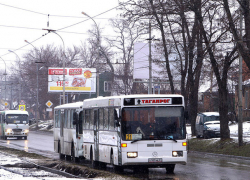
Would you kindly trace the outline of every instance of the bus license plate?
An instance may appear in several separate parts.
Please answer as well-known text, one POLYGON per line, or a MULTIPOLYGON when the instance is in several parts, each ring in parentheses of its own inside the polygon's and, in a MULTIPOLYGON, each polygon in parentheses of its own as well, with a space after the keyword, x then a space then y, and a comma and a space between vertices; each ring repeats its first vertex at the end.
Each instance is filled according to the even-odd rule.
POLYGON ((162 162, 162 158, 149 158, 148 161, 150 163, 155 163, 162 162))

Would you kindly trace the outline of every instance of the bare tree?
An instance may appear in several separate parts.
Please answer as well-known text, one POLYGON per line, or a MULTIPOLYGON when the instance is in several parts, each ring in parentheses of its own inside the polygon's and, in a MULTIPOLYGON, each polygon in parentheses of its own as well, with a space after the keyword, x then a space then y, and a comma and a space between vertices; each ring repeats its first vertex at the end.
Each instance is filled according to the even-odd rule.
POLYGON ((150 18, 154 30, 160 32, 161 38, 161 43, 159 43, 159 49, 161 49, 165 59, 164 65, 167 72, 167 77, 170 83, 171 93, 176 93, 178 88, 173 82, 180 82, 181 90, 181 94, 185 96, 186 104, 189 110, 189 116, 192 126, 192 134, 195 134, 194 128, 196 115, 197 115, 198 91, 201 71, 205 50, 202 44, 202 38, 197 19, 187 6, 184 0, 155 0, 157 1, 149 0, 142 1, 132 1, 130 5, 132 8, 128 6, 124 6, 125 16, 131 19, 150 18), (180 78, 176 78, 176 72, 176 70, 180 78), (169 67, 174 65, 175 69, 169 67), (175 55, 175 59, 170 58, 175 55), (172 76, 174 72, 175 76, 172 76))
POLYGON ((114 53, 108 46, 103 44, 102 41, 102 30, 98 27, 94 26, 92 27, 94 28, 89 30, 89 34, 90 36, 84 44, 83 42, 80 48, 81 52, 80 53, 81 58, 84 60, 82 65, 86 67, 93 68, 97 68, 97 70, 100 74, 100 72, 109 71, 113 74, 114 74, 114 68, 112 62, 112 57, 114 53))
MULTIPOLYGON (((37 91, 38 93, 38 103, 39 101, 38 107, 40 119, 43 119, 46 115, 45 113, 46 105, 45 105, 48 100, 52 101, 55 106, 59 104, 60 96, 59 94, 48 93, 48 67, 62 67, 62 59, 64 55, 64 50, 60 48, 57 48, 52 45, 49 45, 45 47, 35 48, 30 51, 23 56, 24 60, 21 62, 18 61, 17 65, 13 66, 12 78, 16 81, 21 83, 21 97, 23 101, 24 99, 28 108, 34 109, 36 105, 37 91), (35 63, 39 61, 41 63, 35 63), (36 88, 38 84, 38 89, 36 88)), ((78 48, 74 47, 73 49, 67 49, 66 53, 66 67, 77 67, 79 52, 78 48)), ((69 93, 69 102, 71 102, 74 95, 69 93)))
POLYGON ((227 0, 223 0, 223 4, 226 14, 230 30, 233 36, 233 40, 236 44, 237 46, 237 48, 242 56, 249 70, 250 68, 250 21, 250 12, 249 10, 250 4, 249 0, 237 0, 238 4, 235 4, 236 7, 240 8, 236 12, 234 6, 233 11, 231 6, 230 8, 229 1, 227 0), (243 33, 244 31, 244 37, 243 40, 239 33, 239 29, 237 28, 239 25, 239 14, 241 13, 243 14, 244 22, 245 27, 243 33))
POLYGON ((133 62, 133 51, 134 43, 138 40, 141 35, 145 33, 145 32, 144 28, 139 26, 137 22, 133 21, 127 21, 123 19, 119 19, 115 20, 110 20, 112 26, 114 30, 117 35, 113 38, 108 38, 106 39, 109 44, 109 46, 113 48, 116 53, 115 57, 116 61, 115 63, 114 61, 115 71, 115 78, 117 79, 115 83, 117 94, 130 94, 131 92, 133 81, 132 76, 133 70, 132 66, 133 62), (119 83, 121 79, 122 83, 119 83))
POLYGON ((223 18, 223 14, 221 14, 221 7, 219 2, 213 2, 212 6, 208 1, 205 8, 201 8, 202 0, 191 0, 192 5, 191 7, 196 15, 200 25, 202 34, 209 56, 212 67, 215 74, 218 86, 219 98, 219 106, 221 134, 221 139, 225 139, 230 138, 228 123, 228 93, 227 84, 228 76, 228 72, 232 63, 237 57, 237 49, 232 45, 222 46, 223 41, 227 40, 226 32, 228 34, 228 27, 224 28, 219 34, 216 33, 217 31, 218 24, 214 25, 214 20, 215 14, 221 18, 223 18), (212 19, 207 19, 206 16, 206 15, 212 19))

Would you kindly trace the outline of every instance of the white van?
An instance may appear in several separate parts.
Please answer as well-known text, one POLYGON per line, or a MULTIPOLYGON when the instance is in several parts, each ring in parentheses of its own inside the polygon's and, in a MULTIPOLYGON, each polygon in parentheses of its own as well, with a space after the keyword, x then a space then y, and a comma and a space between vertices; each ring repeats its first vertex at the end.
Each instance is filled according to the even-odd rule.
POLYGON ((220 118, 219 113, 220 112, 204 112, 202 113, 198 113, 196 119, 195 130, 196 136, 197 138, 202 137, 204 137, 204 133, 206 130, 206 125, 203 123, 210 121, 219 121, 220 118))

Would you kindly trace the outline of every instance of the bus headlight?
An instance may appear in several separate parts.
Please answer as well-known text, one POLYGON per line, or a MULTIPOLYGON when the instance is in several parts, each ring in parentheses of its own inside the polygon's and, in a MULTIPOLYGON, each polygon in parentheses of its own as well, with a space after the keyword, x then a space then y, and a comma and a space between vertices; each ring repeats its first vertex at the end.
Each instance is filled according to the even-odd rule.
POLYGON ((172 156, 175 157, 183 157, 183 151, 172 151, 172 156))
POLYGON ((135 158, 139 155, 138 154, 137 152, 127 152, 127 158, 135 158))
POLYGON ((24 133, 29 133, 29 129, 25 129, 27 130, 24 130, 24 133))
POLYGON ((5 132, 7 133, 11 133, 12 131, 12 129, 6 129, 5 132))

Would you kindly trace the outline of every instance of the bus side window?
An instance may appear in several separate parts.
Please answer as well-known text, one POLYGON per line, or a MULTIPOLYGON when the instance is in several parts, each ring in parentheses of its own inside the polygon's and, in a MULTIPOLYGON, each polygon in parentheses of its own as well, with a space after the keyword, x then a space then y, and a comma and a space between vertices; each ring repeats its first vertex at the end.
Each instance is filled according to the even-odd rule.
POLYGON ((68 110, 67 117, 68 122, 67 123, 67 128, 70 128, 72 120, 71 115, 71 110, 68 110))
POLYGON ((93 109, 89 110, 90 112, 90 116, 89 120, 90 124, 89 129, 94 129, 94 110, 93 109))
POLYGON ((109 109, 108 108, 104 108, 104 130, 108 130, 108 126, 109 116, 109 109))
POLYGON ((84 110, 84 127, 82 128, 86 129, 89 129, 90 113, 90 110, 86 109, 88 110, 84 110))
POLYGON ((102 130, 103 130, 103 121, 104 117, 103 113, 103 109, 99 109, 99 129, 102 130))
POLYGON ((73 122, 74 120, 74 114, 75 110, 70 110, 70 128, 74 128, 73 122))
POLYGON ((67 128, 67 121, 68 115, 67 117, 68 111, 69 110, 64 110, 64 128, 67 128))
POLYGON ((114 130, 115 128, 115 127, 114 124, 115 126, 114 121, 115 123, 114 118, 114 109, 112 108, 113 109, 109 109, 109 130, 114 130))
POLYGON ((59 110, 59 116, 58 127, 60 128, 62 125, 63 118, 63 114, 64 114, 62 110, 59 110))

